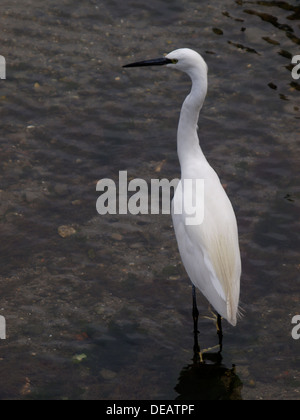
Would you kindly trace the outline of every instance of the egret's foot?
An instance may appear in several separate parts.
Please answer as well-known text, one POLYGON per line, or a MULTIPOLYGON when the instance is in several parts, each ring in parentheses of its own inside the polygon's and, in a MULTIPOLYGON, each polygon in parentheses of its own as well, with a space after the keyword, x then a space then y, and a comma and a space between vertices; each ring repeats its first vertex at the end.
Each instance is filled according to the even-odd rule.
POLYGON ((219 339, 220 352, 222 352, 222 343, 223 339, 222 324, 222 317, 218 314, 216 314, 210 307, 209 310, 212 316, 203 316, 203 318, 208 319, 214 322, 216 326, 217 332, 219 339))
POLYGON ((214 313, 214 316, 205 316, 205 315, 200 318, 207 319, 214 322, 215 323, 217 323, 217 317, 214 313))
POLYGON ((200 351, 199 353, 200 363, 204 363, 203 354, 219 348, 219 353, 222 351, 220 343, 219 345, 214 346, 200 351))
MULTIPOLYGON (((218 314, 216 314, 210 307, 209 310, 211 314, 211 316, 203 316, 203 318, 208 319, 214 322, 216 326, 218 338, 219 338, 219 345, 208 349, 209 350, 214 349, 217 347, 219 347, 219 351, 221 354, 223 347, 223 341, 222 322, 222 317, 218 314)), ((204 359, 202 358, 204 357, 200 356, 200 361, 204 359)), ((204 350, 203 352, 207 351, 208 350, 204 350)))
POLYGON ((209 307, 209 311, 211 315, 212 316, 205 316, 204 314, 203 318, 206 319, 213 321, 217 326, 218 329, 218 319, 219 315, 218 315, 213 311, 211 307, 209 307))

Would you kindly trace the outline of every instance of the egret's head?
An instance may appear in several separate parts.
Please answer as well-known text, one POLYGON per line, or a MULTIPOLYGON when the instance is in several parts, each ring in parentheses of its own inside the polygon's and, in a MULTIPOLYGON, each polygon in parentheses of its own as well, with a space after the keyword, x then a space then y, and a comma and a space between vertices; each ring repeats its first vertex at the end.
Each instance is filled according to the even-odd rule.
POLYGON ((180 70, 187 73, 192 76, 193 72, 202 72, 207 74, 208 68, 204 60, 198 53, 193 50, 186 48, 178 49, 168 54, 163 58, 161 58, 133 63, 123 67, 133 67, 156 66, 160 66, 165 65, 168 67, 180 70))
POLYGON ((178 49, 166 55, 165 58, 170 61, 167 65, 168 67, 177 69, 184 72, 189 73, 194 70, 198 71, 201 69, 207 73, 208 69, 207 65, 203 58, 196 51, 186 48, 178 49))

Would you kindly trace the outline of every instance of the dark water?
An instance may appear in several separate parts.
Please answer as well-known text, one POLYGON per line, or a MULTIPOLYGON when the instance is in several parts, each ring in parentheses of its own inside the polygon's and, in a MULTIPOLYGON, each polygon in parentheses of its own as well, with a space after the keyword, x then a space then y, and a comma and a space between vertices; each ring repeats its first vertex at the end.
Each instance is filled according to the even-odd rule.
MULTIPOLYGON (((162 399, 169 398, 300 399, 300 342, 292 339, 292 317, 300 312, 299 283, 299 154, 300 82, 292 78, 291 58, 300 53, 300 1, 212 1, 154 0, 150 2, 85 0, 81 1, 62 0, 50 2, 3 0, 0 7, 1 51, 7 62, 7 80, 1 80, 0 104, 1 120, 0 204, 1 276, 0 314, 6 317, 8 339, 0 341, 0 399, 162 399), (166 69, 124 70, 120 66, 131 61, 156 57, 180 47, 189 47, 201 52, 209 67, 209 92, 199 123, 202 148, 226 186, 238 218, 243 266, 241 297, 244 316, 235 329, 224 323, 224 347, 222 361, 211 353, 203 366, 193 364, 193 343, 191 309, 191 288, 182 268, 169 215, 98 215, 96 211, 96 182, 103 178, 118 179, 119 170, 127 170, 129 179, 174 178, 180 176, 176 148, 176 129, 181 104, 189 88, 187 76, 166 69), (60 226, 68 226, 66 237, 60 226)), ((210 320, 200 319, 200 343, 203 348, 216 344, 215 328, 210 320)), ((202 315, 208 315, 207 303, 199 297, 199 308, 202 315)))

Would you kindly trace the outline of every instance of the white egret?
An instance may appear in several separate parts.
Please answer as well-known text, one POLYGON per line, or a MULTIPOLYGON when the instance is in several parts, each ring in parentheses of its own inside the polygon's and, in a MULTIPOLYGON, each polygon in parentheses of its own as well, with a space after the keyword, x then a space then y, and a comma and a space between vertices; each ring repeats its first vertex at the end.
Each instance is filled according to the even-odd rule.
MULTIPOLYGON (((176 50, 162 58, 134 63, 123 67, 134 67, 162 65, 179 70, 188 74, 192 81, 192 90, 185 100, 181 110, 177 138, 177 148, 181 169, 181 180, 176 190, 172 204, 172 218, 179 249, 183 264, 193 284, 193 311, 195 334, 197 329, 198 313, 195 287, 199 289, 217 312, 219 328, 221 328, 221 317, 225 318, 231 325, 235 326, 237 322, 240 288, 241 262, 238 238, 238 230, 234 210, 217 174, 207 161, 201 149, 197 132, 199 114, 204 102, 207 92, 207 78, 208 68, 203 58, 196 52, 190 49, 185 48, 176 50), (202 223, 195 225, 187 224, 187 217, 191 217, 184 209, 183 203, 192 201, 195 190, 195 184, 190 188, 185 188, 184 180, 199 180, 204 180, 204 218, 202 223), (175 214, 174 208, 181 205, 182 210, 181 214, 175 214)), ((219 334, 223 336, 220 329, 219 334)))

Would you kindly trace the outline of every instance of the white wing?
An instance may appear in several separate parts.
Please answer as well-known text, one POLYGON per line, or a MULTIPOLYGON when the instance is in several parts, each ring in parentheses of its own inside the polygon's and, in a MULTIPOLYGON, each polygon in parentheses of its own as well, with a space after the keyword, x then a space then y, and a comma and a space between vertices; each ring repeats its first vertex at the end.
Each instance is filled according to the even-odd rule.
MULTIPOLYGON (((172 215, 175 232, 181 257, 186 270, 192 282, 203 294, 221 316, 228 320, 232 325, 236 325, 236 320, 240 289, 240 281, 241 267, 236 218, 230 202, 214 170, 214 176, 205 179, 204 212, 204 220, 202 224, 189 226, 185 224, 186 214, 175 215, 173 210, 172 215)), ((176 192, 174 197, 172 209, 177 200, 183 200, 182 196, 176 192)))

